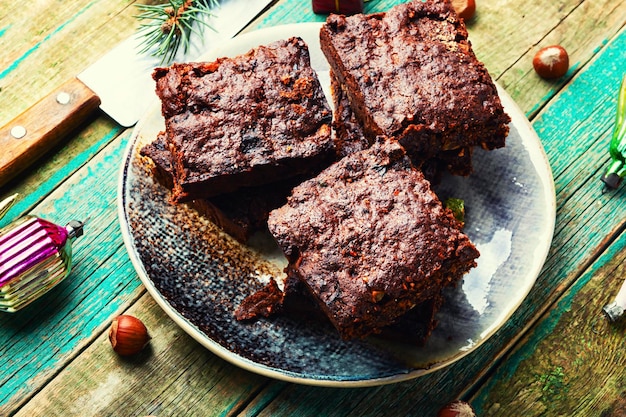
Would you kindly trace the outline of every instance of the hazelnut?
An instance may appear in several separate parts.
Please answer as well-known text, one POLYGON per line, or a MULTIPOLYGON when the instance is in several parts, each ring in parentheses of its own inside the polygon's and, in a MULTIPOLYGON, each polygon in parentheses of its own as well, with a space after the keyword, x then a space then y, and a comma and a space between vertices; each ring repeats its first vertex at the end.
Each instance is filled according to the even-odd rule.
POLYGON ((126 356, 133 355, 141 351, 147 344, 151 338, 148 333, 147 329, 143 322, 134 316, 126 315, 120 315, 113 320, 109 332, 109 339, 114 351, 122 356, 126 356))
POLYGON ((437 417, 476 417, 475 413, 471 406, 467 402, 457 400, 446 405, 438 412, 437 417))
POLYGON ((539 50, 534 57, 533 62, 533 66, 537 74, 541 77, 547 79, 554 79, 559 78, 566 74, 569 67, 569 58, 565 49, 559 45, 552 45, 539 50))
POLYGON ((476 7, 475 0, 452 0, 452 5, 458 16, 465 21, 472 19, 476 11, 476 7))

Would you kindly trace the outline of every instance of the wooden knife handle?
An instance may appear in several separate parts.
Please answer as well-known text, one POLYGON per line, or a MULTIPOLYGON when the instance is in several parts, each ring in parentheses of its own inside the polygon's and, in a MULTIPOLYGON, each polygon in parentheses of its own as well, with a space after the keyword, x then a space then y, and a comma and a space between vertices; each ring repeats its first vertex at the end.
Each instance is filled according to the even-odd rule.
POLYGON ((87 119, 99 106, 100 100, 96 94, 79 80, 75 78, 64 84, 42 99, 6 125, 0 131, 0 186, 5 184, 12 179, 55 146, 74 129, 87 119))

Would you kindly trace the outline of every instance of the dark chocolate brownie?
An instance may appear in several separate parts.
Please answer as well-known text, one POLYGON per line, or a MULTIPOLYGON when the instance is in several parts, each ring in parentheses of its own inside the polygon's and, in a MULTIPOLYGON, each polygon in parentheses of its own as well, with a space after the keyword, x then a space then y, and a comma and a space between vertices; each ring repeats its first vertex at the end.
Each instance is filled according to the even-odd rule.
POLYGON ((258 185, 309 172, 329 164, 334 157, 334 148, 331 136, 331 113, 315 71, 311 68, 308 47, 302 39, 296 37, 257 47, 240 56, 202 63, 176 63, 169 67, 155 69, 153 74, 165 121, 168 146, 173 156, 174 178, 173 200, 179 202, 231 192, 241 187, 258 185))
POLYGON ((347 94, 351 107, 369 139, 382 135, 398 139, 412 159, 424 161, 445 151, 459 152, 465 148, 476 146, 492 149, 504 146, 510 119, 503 109, 494 84, 484 65, 478 61, 472 49, 464 23, 457 16, 448 0, 416 0, 393 7, 386 13, 348 16, 330 15, 320 31, 321 47, 339 81, 347 94))
MULTIPOLYGON (((352 153, 369 147, 369 141, 365 136, 362 127, 352 111, 346 93, 331 69, 330 73, 331 91, 334 108, 333 123, 335 145, 339 158, 352 153)), ((412 161, 415 166, 420 168, 428 180, 435 183, 439 182, 443 172, 447 171, 454 175, 468 176, 472 171, 472 148, 467 147, 459 149, 439 152, 436 156, 424 160, 420 157, 413 157, 412 161)))
POLYGON ((235 311, 235 318, 238 320, 252 320, 261 317, 270 317, 282 309, 284 298, 284 292, 278 286, 275 280, 271 278, 268 284, 259 290, 251 294, 244 299, 235 311))
MULTIPOLYGON (((292 188, 303 179, 299 178, 292 178, 256 187, 244 187, 234 192, 206 199, 195 199, 186 203, 238 241, 245 243, 255 231, 266 230, 266 223, 270 211, 284 204, 292 188)), ((140 148, 140 154, 151 159, 154 163, 153 172, 156 179, 166 187, 171 189, 173 185, 171 155, 165 142, 165 136, 163 132, 154 141, 140 148)))
POLYGON ((349 155, 295 188, 286 205, 270 212, 268 227, 289 260, 287 273, 303 281, 312 295, 344 339, 363 337, 380 331, 397 320, 415 306, 438 295, 443 287, 456 284, 465 273, 475 265, 475 259, 479 254, 449 210, 444 208, 420 171, 414 168, 397 141, 380 139, 369 148, 349 155))
POLYGON ((283 284, 283 289, 281 290, 276 282, 273 278, 264 287, 249 295, 242 301, 235 312, 235 316, 237 320, 253 320, 263 317, 269 317, 275 314, 281 313, 288 316, 297 318, 303 321, 321 321, 327 319, 315 300, 311 296, 308 290, 302 282, 296 276, 287 276, 283 284))
POLYGON ((169 189, 173 189, 173 170, 171 162, 171 154, 167 146, 165 132, 160 132, 155 140, 141 147, 139 151, 141 156, 151 159, 153 163, 152 172, 157 181, 169 189))
MULTIPOLYGON (((278 314, 282 314, 294 317, 304 322, 312 322, 327 321, 328 319, 302 282, 296 277, 290 275, 284 283, 284 290, 280 289, 273 278, 262 288, 246 297, 240 304, 235 312, 235 319, 252 321, 263 317, 267 318, 278 314)), ((444 297, 440 294, 431 299, 422 302, 399 318, 397 322, 383 328, 379 335, 382 339, 417 345, 423 345, 429 337, 438 324, 436 316, 444 301, 444 297)))
MULTIPOLYGON (((328 319, 312 296, 303 282, 297 276, 292 275, 287 277, 281 290, 273 277, 269 283, 245 298, 240 304, 235 312, 236 320, 253 320, 263 317, 270 317, 279 313, 302 320, 319 321, 324 321, 328 319)), ((422 302, 406 313, 395 323, 382 329, 380 337, 405 343, 422 344, 426 341, 438 323, 436 315, 443 303, 444 297, 439 294, 431 299, 422 302)))

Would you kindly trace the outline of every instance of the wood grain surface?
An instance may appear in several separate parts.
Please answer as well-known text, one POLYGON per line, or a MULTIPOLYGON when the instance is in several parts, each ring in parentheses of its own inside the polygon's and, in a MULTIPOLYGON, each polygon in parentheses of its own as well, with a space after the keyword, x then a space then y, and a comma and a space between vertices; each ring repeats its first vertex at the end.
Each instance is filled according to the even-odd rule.
MULTIPOLYGON (((117 215, 118 174, 131 130, 121 128, 101 113, 13 181, 0 189, 0 199, 17 191, 22 196, 0 225, 29 212, 61 224, 73 219, 88 220, 84 236, 76 241, 73 272, 68 279, 26 311, 0 317, 0 415, 35 416, 211 416, 234 415, 257 416, 434 416, 442 405, 458 397, 471 401, 480 416, 617 416, 626 414, 626 379, 624 347, 626 323, 609 324, 600 311, 626 278, 625 187, 608 193, 599 179, 608 162, 608 150, 619 81, 626 71, 626 0, 574 0, 546 1, 478 0, 476 18, 467 24, 476 54, 529 117, 543 144, 554 175, 557 201, 557 224, 549 257, 531 293, 510 320, 481 348, 449 367, 416 380, 373 388, 345 389, 310 387, 273 380, 239 369, 212 354, 183 332, 148 296, 130 262, 120 234, 117 215), (131 360, 120 359, 110 348, 107 333, 111 319, 124 311, 144 320, 153 338, 147 350, 131 360), (545 81, 533 74, 532 57, 540 47, 559 43, 570 52, 571 71, 561 80, 545 81)), ((38 1, 36 12, 21 4, 0 0, 0 126, 5 124, 136 30, 136 9, 133 1, 101 0, 38 1)), ((280 0, 246 30, 282 24, 325 20, 325 16, 313 15, 309 0, 280 0)), ((401 1, 373 0, 366 2, 366 12, 384 11, 401 1)))

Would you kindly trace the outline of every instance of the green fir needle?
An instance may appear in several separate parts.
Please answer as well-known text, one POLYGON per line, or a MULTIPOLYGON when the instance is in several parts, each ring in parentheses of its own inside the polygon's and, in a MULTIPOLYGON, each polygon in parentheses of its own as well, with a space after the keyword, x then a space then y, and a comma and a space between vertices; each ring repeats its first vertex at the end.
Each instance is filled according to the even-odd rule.
POLYGON ((213 10, 219 6, 219 0, 168 0, 168 3, 155 5, 141 4, 137 6, 141 13, 136 18, 141 22, 138 31, 139 35, 143 37, 141 53, 148 53, 161 59, 161 65, 171 64, 181 47, 187 53, 192 36, 201 36, 205 28, 214 29, 206 23, 206 18, 214 16, 213 10))

